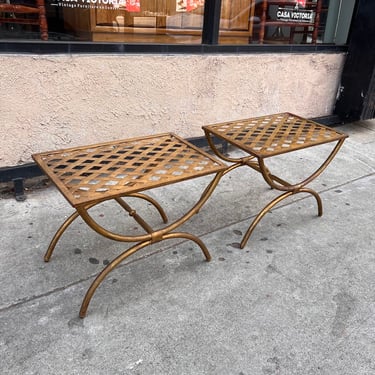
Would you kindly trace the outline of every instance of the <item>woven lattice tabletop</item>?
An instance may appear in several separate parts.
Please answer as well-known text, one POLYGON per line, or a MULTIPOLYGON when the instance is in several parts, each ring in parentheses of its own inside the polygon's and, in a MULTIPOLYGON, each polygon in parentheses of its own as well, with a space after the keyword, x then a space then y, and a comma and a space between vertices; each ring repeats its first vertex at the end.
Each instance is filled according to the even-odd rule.
POLYGON ((181 138, 173 134, 161 134, 159 135, 137 138, 63 150, 34 154, 33 158, 41 168, 55 184, 74 207, 78 205, 112 198, 129 194, 218 172, 224 169, 225 165, 181 138))
POLYGON ((203 129, 218 137, 227 141, 240 148, 251 155, 262 158, 273 156, 321 144, 339 140, 346 137, 346 135, 307 119, 288 113, 280 113, 271 115, 204 126, 203 129))

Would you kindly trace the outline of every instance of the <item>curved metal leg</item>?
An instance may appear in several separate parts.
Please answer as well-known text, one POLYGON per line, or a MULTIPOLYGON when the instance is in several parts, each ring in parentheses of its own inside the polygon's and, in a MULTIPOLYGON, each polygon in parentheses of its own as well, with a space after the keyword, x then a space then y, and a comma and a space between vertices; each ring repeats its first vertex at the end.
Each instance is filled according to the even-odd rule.
MULTIPOLYGON (((48 263, 58 242, 62 235, 65 231, 80 214, 76 211, 67 218, 57 231, 54 236, 50 243, 48 248, 44 256, 44 261, 48 263)), ((143 199, 151 203, 158 211, 164 223, 168 222, 167 216, 165 212, 158 202, 145 194, 135 193, 130 196, 133 197, 143 199)), ((88 209, 91 208, 99 203, 91 204, 86 208, 88 209)), ((114 200, 118 201, 122 200, 121 198, 117 198, 114 200)))
POLYGON ((80 318, 84 318, 86 315, 87 309, 92 297, 95 292, 97 288, 109 273, 128 257, 139 250, 151 244, 153 241, 146 241, 132 247, 120 255, 116 258, 104 268, 96 278, 87 291, 82 303, 79 314, 80 318))
POLYGON ((207 248, 203 242, 197 237, 189 233, 183 232, 173 232, 175 233, 170 233, 166 235, 165 235, 163 239, 180 238, 185 238, 190 240, 196 243, 201 249, 205 257, 208 262, 211 260, 211 256, 207 248))
POLYGON ((281 201, 291 195, 304 192, 313 195, 316 200, 318 208, 318 216, 322 216, 323 212, 322 202, 318 192, 304 186, 313 180, 322 173, 322 172, 329 164, 337 153, 343 142, 341 139, 336 145, 327 158, 311 175, 301 182, 297 184, 291 184, 284 180, 272 174, 265 164, 264 159, 258 157, 258 165, 251 162, 246 162, 245 164, 257 170, 262 174, 264 179, 270 187, 280 191, 284 191, 284 193, 270 202, 256 217, 248 229, 241 242, 240 247, 244 248, 251 234, 256 226, 265 214, 273 207, 281 201))
POLYGON ((128 196, 130 197, 134 197, 146 200, 147 201, 153 205, 158 211, 163 220, 164 223, 168 223, 168 219, 166 214, 162 207, 161 206, 156 200, 145 194, 139 193, 134 193, 128 196))
POLYGON ((266 213, 270 211, 276 204, 293 194, 293 192, 286 192, 273 200, 262 209, 253 221, 244 236, 240 244, 240 248, 243 249, 245 246, 249 238, 256 226, 266 213))
MULTIPOLYGON (((139 250, 146 247, 155 241, 149 240, 140 243, 132 247, 124 252, 116 258, 103 269, 93 282, 90 287, 87 291, 82 303, 79 314, 80 318, 85 318, 89 304, 96 290, 110 272, 114 269, 127 258, 139 250)), ((197 237, 188 233, 180 232, 174 233, 169 233, 163 236, 159 241, 167 239, 178 238, 184 238, 189 239, 193 241, 199 245, 206 258, 207 262, 211 260, 210 254, 208 250, 201 240, 197 237)))
MULTIPOLYGON (((44 260, 45 262, 49 262, 55 247, 62 235, 65 231, 80 214, 78 211, 76 211, 68 217, 60 227, 55 234, 52 240, 51 241, 49 246, 44 256, 44 260)), ((91 208, 99 203, 92 203, 87 206, 87 209, 91 208)))
POLYGON ((247 242, 253 231, 259 222, 265 215, 267 213, 278 203, 292 195, 305 192, 310 194, 314 196, 317 202, 318 208, 318 216, 322 216, 323 211, 322 208, 322 204, 321 199, 317 192, 311 189, 307 188, 301 188, 300 190, 294 191, 290 191, 286 192, 279 196, 274 199, 263 208, 255 218, 248 229, 243 238, 240 244, 240 248, 243 249, 246 245, 247 242))
POLYGON ((239 164, 235 167, 232 166, 228 168, 230 169, 224 172, 224 174, 237 167, 242 165, 247 162, 255 158, 254 156, 250 156, 237 158, 233 158, 226 156, 221 152, 218 149, 213 141, 209 131, 206 129, 204 129, 205 135, 208 143, 211 149, 214 153, 217 156, 221 159, 228 162, 239 164))
POLYGON ((318 215, 320 218, 323 214, 323 208, 321 199, 318 193, 315 191, 309 188, 302 188, 297 192, 305 192, 310 194, 314 196, 316 200, 318 208, 318 215))
POLYGON ((51 256, 57 243, 61 237, 62 235, 69 226, 79 215, 80 214, 76 211, 71 215, 70 215, 60 227, 55 234, 52 240, 51 241, 49 246, 44 256, 44 260, 45 262, 49 262, 51 256))
MULTIPOLYGON (((253 167, 253 169, 256 169, 261 172, 265 180, 271 187, 281 191, 286 191, 299 190, 318 177, 328 166, 335 156, 342 145, 345 139, 341 139, 336 145, 333 149, 329 155, 321 165, 308 177, 304 180, 297 184, 291 184, 272 174, 266 166, 263 158, 258 158, 259 169, 253 167), (278 184, 275 183, 278 182, 278 184)), ((250 162, 246 164, 251 167, 250 162)))

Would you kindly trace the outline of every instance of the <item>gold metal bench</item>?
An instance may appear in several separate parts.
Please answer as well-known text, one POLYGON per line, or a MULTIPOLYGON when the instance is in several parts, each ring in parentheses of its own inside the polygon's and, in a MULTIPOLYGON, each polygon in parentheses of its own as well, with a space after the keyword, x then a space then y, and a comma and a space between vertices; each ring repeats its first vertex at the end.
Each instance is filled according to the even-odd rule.
POLYGON ((198 244, 208 262, 211 258, 208 249, 200 239, 193 234, 174 231, 197 213, 213 192, 225 169, 226 165, 174 134, 160 134, 152 136, 137 138, 35 154, 33 158, 74 208, 75 212, 65 220, 54 236, 43 259, 48 262, 59 239, 72 222, 79 216, 95 231, 105 237, 116 241, 137 243, 109 263, 95 279, 84 297, 79 314, 81 318, 85 317, 88 306, 95 291, 108 274, 125 259, 139 250, 149 245, 163 240, 175 238, 186 238, 198 244), (167 224, 167 216, 159 203, 143 192, 151 189, 211 174, 215 175, 195 205, 179 219, 159 230, 155 230, 134 210, 126 202, 127 197, 143 199, 152 204, 158 211, 163 221, 167 224), (106 200, 115 200, 145 231, 144 235, 128 236, 112 232, 99 224, 88 212, 91 208, 106 200))
POLYGON ((244 247, 256 226, 266 213, 270 211, 275 205, 292 195, 300 193, 308 193, 314 196, 317 202, 319 216, 323 214, 321 198, 318 193, 305 186, 320 175, 333 159, 342 145, 347 135, 312 121, 290 113, 281 113, 272 115, 258 117, 203 126, 205 134, 210 146, 217 156, 231 164, 227 169, 225 174, 241 166, 247 166, 261 173, 264 179, 270 187, 283 192, 280 196, 274 199, 261 210, 250 225, 241 242, 240 247, 244 247), (298 183, 292 184, 271 173, 266 164, 266 160, 272 157, 310 147, 321 145, 330 142, 336 143, 332 151, 326 159, 309 177, 298 183), (244 151, 247 156, 236 158, 228 157, 218 150, 213 141, 213 135, 244 151))

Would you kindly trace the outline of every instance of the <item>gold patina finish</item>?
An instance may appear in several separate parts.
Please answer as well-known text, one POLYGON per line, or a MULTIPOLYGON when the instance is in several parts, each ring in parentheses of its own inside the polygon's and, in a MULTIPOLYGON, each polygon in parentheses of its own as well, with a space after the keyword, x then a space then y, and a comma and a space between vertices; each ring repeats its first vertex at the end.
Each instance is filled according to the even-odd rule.
POLYGON ((336 131, 310 120, 288 113, 271 115, 203 126, 205 134, 210 146, 217 156, 232 164, 226 169, 225 174, 238 167, 246 165, 261 173, 264 179, 271 188, 284 192, 265 206, 254 219, 241 241, 240 248, 244 247, 257 224, 275 205, 290 196, 299 193, 309 193, 315 197, 318 207, 318 215, 322 216, 322 204, 319 194, 315 191, 305 186, 321 174, 333 159, 342 145, 347 135, 336 131), (292 184, 271 173, 264 160, 271 157, 331 142, 336 142, 332 151, 324 162, 306 179, 296 184, 292 184), (213 141, 213 135, 248 153, 245 157, 235 158, 229 157, 220 152, 213 141))
POLYGON ((61 226, 55 234, 43 259, 48 262, 60 237, 75 219, 80 216, 92 229, 103 236, 116 241, 138 243, 125 251, 107 265, 92 283, 83 300, 79 314, 81 318, 86 316, 87 308, 96 289, 110 272, 128 257, 143 248, 153 243, 168 239, 183 238, 193 241, 200 247, 207 261, 211 259, 208 249, 199 238, 189 233, 174 231, 198 212, 214 190, 227 166, 178 136, 169 133, 151 136, 41 153, 32 156, 36 162, 76 210, 61 226), (152 204, 158 211, 164 223, 167 223, 167 216, 157 201, 142 192, 147 190, 211 174, 215 175, 195 205, 179 219, 159 230, 155 230, 125 201, 127 197, 143 199, 152 204), (128 236, 112 232, 97 223, 89 213, 89 209, 107 200, 115 200, 145 231, 144 235, 128 236))

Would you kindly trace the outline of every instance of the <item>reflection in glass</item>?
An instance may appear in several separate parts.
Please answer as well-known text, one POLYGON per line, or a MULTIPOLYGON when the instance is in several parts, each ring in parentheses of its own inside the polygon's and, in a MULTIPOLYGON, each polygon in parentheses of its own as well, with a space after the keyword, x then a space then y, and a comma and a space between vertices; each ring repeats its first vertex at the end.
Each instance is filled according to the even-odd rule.
MULTIPOLYGON (((48 40, 105 42, 116 43, 201 44, 204 13, 204 0, 44 0, 48 28, 48 40)), ((344 8, 341 0, 221 0, 221 7, 219 37, 219 44, 288 44, 345 43, 347 36, 354 6, 356 0, 346 0, 344 8)), ((42 39, 38 22, 21 24, 13 22, 15 14, 8 9, 0 6, 0 21, 5 18, 7 22, 0 22, 0 39, 42 39)), ((43 0, 0 0, 0 4, 28 4, 43 0)), ((34 14, 27 14, 27 18, 35 18, 34 14)))

